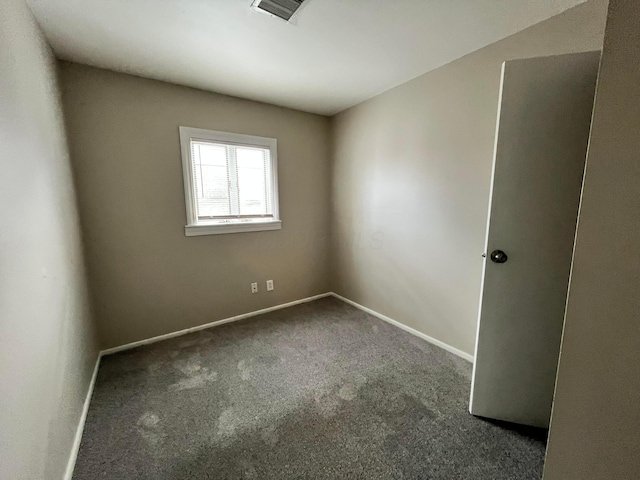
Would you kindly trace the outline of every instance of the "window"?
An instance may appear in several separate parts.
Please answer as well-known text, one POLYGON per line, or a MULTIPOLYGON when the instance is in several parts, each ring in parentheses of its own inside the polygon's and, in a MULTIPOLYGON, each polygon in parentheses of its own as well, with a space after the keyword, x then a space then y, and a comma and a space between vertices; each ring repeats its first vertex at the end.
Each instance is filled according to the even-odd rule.
POLYGON ((278 213, 277 168, 276 139, 180 127, 187 219, 185 230, 187 236, 281 229, 281 224, 278 213))

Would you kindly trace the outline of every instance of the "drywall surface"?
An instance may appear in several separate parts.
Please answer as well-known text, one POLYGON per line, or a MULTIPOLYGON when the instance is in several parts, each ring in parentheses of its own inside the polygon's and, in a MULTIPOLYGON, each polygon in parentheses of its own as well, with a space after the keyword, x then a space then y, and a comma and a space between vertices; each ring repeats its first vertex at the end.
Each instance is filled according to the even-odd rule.
POLYGON ((92 324, 84 271, 80 231, 53 56, 29 10, 22 0, 5 0, 0 3, 0 341, 0 479, 61 479, 64 474, 97 356, 97 342, 92 324))
POLYGON ((607 1, 596 1, 584 4, 452 63, 415 79, 338 115, 333 120, 332 241, 335 292, 465 352, 473 355, 480 290, 482 259, 485 237, 501 67, 504 60, 601 49, 607 1))
POLYGON ((328 239, 330 123, 328 118, 71 63, 61 63, 61 78, 66 120, 77 183, 90 278, 103 347, 116 346, 326 292, 329 288, 328 239), (276 138, 278 142, 278 174, 282 230, 185 237, 186 214, 178 126, 184 126, 276 138), (250 294, 250 282, 259 282, 259 294, 250 294), (265 280, 274 279, 275 290, 267 293, 265 280))
POLYGON ((544 477, 548 480, 640 479, 640 125, 640 0, 611 0, 599 77, 576 240, 565 323, 544 477))

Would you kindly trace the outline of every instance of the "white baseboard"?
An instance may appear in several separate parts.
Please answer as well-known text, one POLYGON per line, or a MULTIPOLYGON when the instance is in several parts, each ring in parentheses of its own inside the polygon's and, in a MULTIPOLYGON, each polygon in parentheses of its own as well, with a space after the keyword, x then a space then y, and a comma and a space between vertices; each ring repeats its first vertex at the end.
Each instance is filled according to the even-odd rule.
POLYGON ((108 355, 145 345, 188 334, 194 332, 241 320, 262 314, 286 308, 292 306, 313 301, 325 297, 332 296, 374 316, 409 333, 460 357, 468 361, 473 363, 474 359, 473 355, 469 354, 403 324, 393 319, 355 302, 333 292, 329 292, 251 312, 193 327, 157 336, 111 348, 101 351, 100 356, 108 355))
POLYGON ((64 476, 64 480, 71 480, 80 446, 87 416, 91 400, 95 385, 100 362, 102 354, 99 352, 95 365, 85 399, 82 412, 78 424, 66 470, 64 476))
POLYGON ((386 316, 335 293, 331 291, 331 295, 345 302, 382 320, 403 330, 428 342, 462 358, 472 363, 474 362, 474 356, 453 347, 443 342, 429 336, 386 316))
POLYGON ((126 350, 176 337, 228 323, 234 322, 262 314, 278 310, 292 306, 313 301, 325 297, 331 296, 331 293, 326 293, 317 295, 259 310, 212 322, 182 330, 165 334, 142 340, 111 348, 102 351, 101 355, 108 355, 126 350))

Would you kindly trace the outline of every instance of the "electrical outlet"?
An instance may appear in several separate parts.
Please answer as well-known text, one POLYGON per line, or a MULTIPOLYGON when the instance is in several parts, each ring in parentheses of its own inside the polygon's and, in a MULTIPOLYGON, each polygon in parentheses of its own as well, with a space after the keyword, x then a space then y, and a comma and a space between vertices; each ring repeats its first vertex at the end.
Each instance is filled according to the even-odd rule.
POLYGON ((252 284, 251 282, 251 291, 253 294, 258 293, 258 284, 257 282, 253 282, 252 284))
POLYGON ((274 289, 274 285, 273 280, 267 280, 266 283, 266 287, 267 291, 273 291, 274 289))

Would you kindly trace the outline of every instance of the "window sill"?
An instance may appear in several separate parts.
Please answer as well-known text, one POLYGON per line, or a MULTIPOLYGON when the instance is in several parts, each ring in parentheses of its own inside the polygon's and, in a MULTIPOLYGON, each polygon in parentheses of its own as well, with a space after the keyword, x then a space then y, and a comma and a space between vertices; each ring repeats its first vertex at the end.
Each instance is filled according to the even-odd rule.
POLYGON ((185 226, 185 236, 194 236, 222 234, 263 231, 276 230, 280 230, 282 222, 279 220, 270 220, 268 221, 260 221, 246 222, 211 224, 207 224, 189 225, 185 226))

